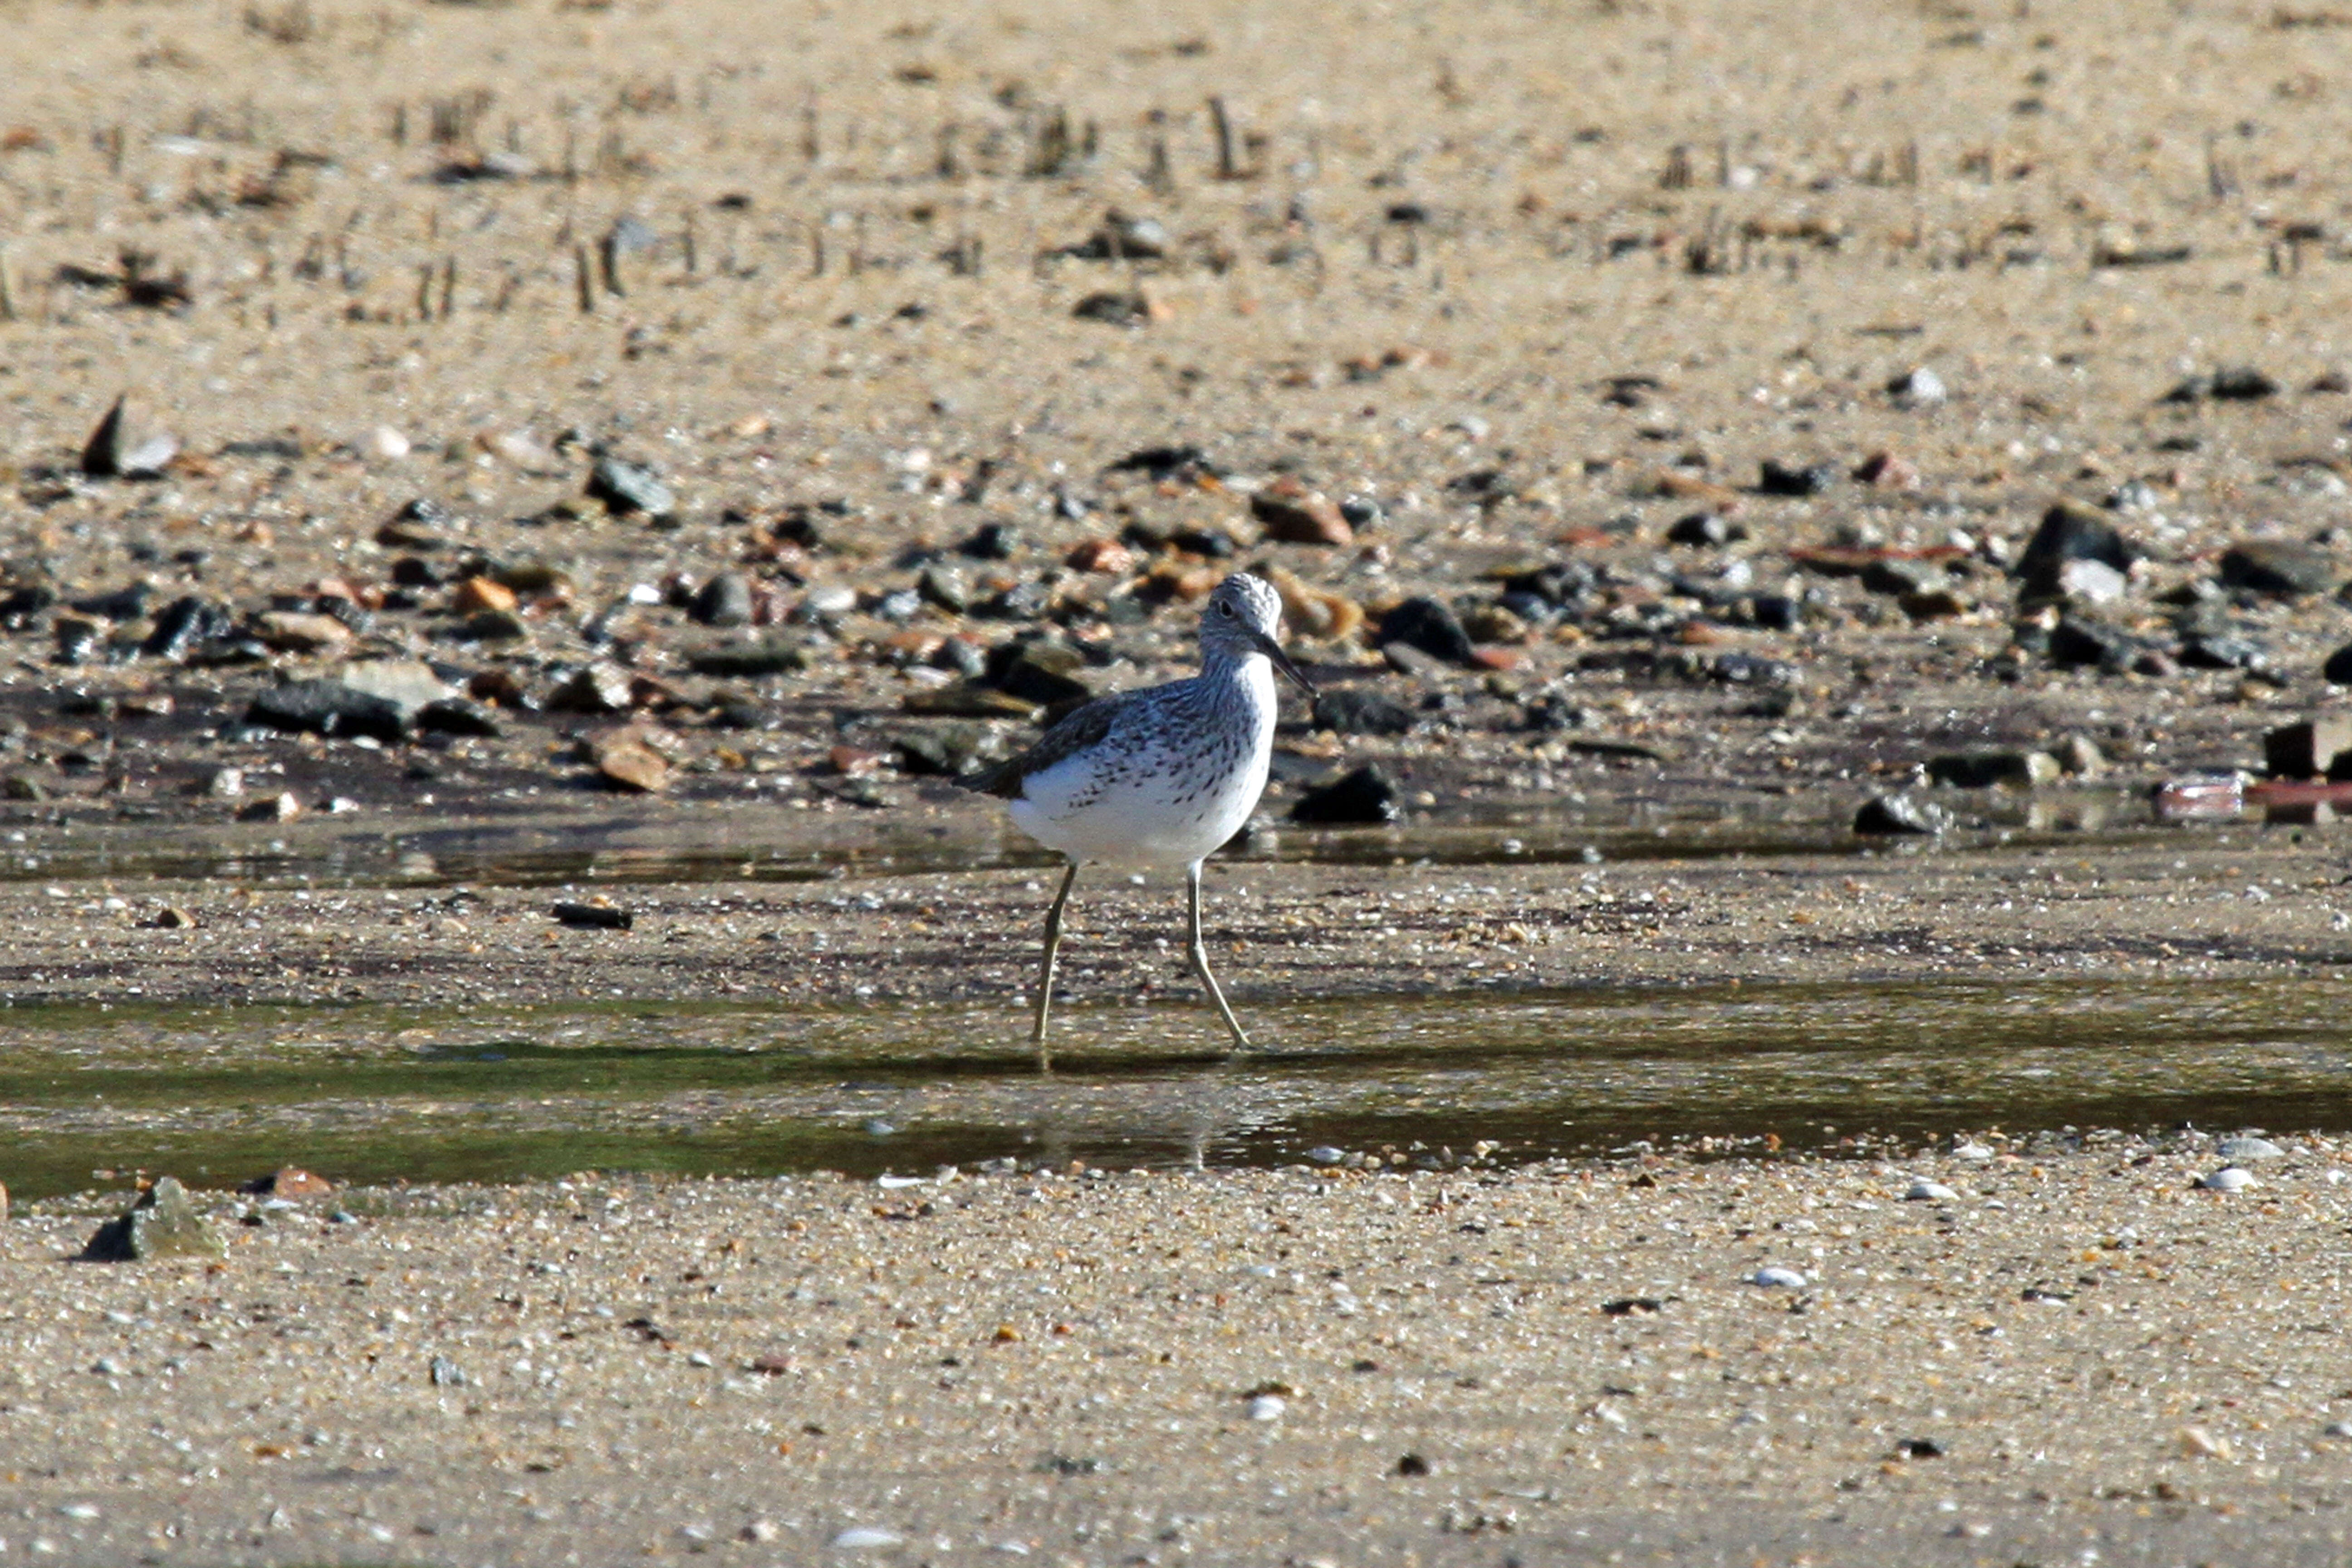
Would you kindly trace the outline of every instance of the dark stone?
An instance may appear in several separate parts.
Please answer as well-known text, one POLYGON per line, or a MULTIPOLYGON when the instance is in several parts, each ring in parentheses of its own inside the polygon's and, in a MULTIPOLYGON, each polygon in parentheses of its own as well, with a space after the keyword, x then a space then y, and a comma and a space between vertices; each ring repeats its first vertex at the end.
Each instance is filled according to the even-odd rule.
POLYGON ((125 418, 125 398, 118 397, 88 439, 79 458, 80 471, 96 478, 157 479, 178 451, 177 438, 158 432, 134 442, 125 418))
POLYGON ((1292 820, 1304 824, 1328 825, 1386 824, 1396 820, 1401 811, 1396 786, 1376 764, 1367 764, 1358 767, 1332 783, 1307 792, 1295 804, 1290 814, 1292 820))
POLYGON ((1416 721, 1415 715, 1402 704, 1371 688, 1358 686, 1338 686, 1323 689, 1313 703, 1313 722, 1316 727, 1350 735, 1402 735, 1412 729, 1416 721))
POLYGON ((1184 445, 1144 447, 1131 452, 1108 466, 1107 472, 1141 472, 1154 480, 1163 480, 1181 474, 1215 475, 1218 471, 1198 447, 1184 445))
POLYGON ((1402 643, 1445 662, 1464 666, 1475 664, 1475 646, 1454 611, 1441 601, 1428 596, 1414 596, 1393 607, 1382 616, 1375 640, 1378 646, 1402 643))
POLYGON ((1862 574, 1862 584, 1867 591, 1897 597, 1928 594, 1950 588, 1950 579, 1942 566, 1935 562, 1904 559, 1883 559, 1872 562, 1862 574))
POLYGON ((79 612, 118 622, 135 620, 143 615, 152 591, 146 584, 133 584, 104 594, 81 597, 71 602, 71 607, 79 612))
POLYGON ((184 661, 198 645, 229 636, 236 627, 234 613, 227 607, 192 595, 175 600, 158 614, 142 650, 147 657, 184 661))
POLYGON ((2296 541, 2265 540, 2233 544, 2220 559, 2218 576, 2222 586, 2267 596, 2297 597, 2325 593, 2336 584, 2339 569, 2332 553, 2322 546, 2296 541))
POLYGON ((2127 633, 2100 622, 2067 616, 2049 632, 2048 656, 2061 668, 2095 668, 2111 673, 2129 668, 2136 658, 2145 650, 2141 643, 2127 633))
POLYGON ((2308 779, 2325 776, 2332 780, 2352 779, 2352 716, 2328 715, 2269 731, 2264 739, 2265 763, 2271 777, 2284 779, 2308 779))
POLYGON ((586 489, 587 496, 603 502, 615 514, 642 513, 657 520, 674 515, 677 503, 674 492, 649 468, 606 455, 596 458, 586 489))
POLYGON ((503 728, 490 708, 469 699, 454 697, 438 700, 418 710, 413 724, 421 732, 496 739, 503 734, 503 728))
POLYGON ((2055 757, 2040 751, 1999 751, 1948 754, 1929 759, 1924 767, 1930 783, 1963 789, 1980 789, 2000 786, 2032 788, 2056 782, 2063 771, 2055 757))
POLYGON ((751 581, 742 574, 724 571, 713 576, 695 594, 689 611, 695 620, 703 625, 717 627, 734 627, 751 625, 755 608, 751 581))
POLYGON ((1717 548, 1747 539, 1749 533, 1745 526, 1711 512, 1699 512, 1678 519, 1669 529, 1666 535, 1668 542, 1684 545, 1717 548))
POLYGON ((1873 796, 1859 808, 1853 823, 1853 833, 1868 836, 1933 836, 1946 831, 1951 825, 1951 815, 1940 806, 1919 801, 1909 795, 1897 794, 1873 796))
POLYGON ((688 657, 688 667, 694 673, 719 678, 748 679, 797 672, 810 668, 814 658, 808 649, 798 642, 772 638, 759 641, 731 644, 690 653, 688 657))
POLYGON ((1762 461, 1757 489, 1762 494, 1797 498, 1808 498, 1820 495, 1834 486, 1842 477, 1837 466, 1827 461, 1806 465, 1785 465, 1773 458, 1762 461))
POLYGON ((2015 566, 2014 573, 2027 597, 2046 599, 2063 596, 2062 573, 2067 561, 2090 560, 2126 573, 2141 553, 2099 510, 2073 501, 2061 501, 2049 508, 2015 566))
POLYGON ((2184 638, 2178 653, 2179 663, 2187 668, 2216 669, 2237 669, 2253 673, 2266 673, 2273 668, 2267 649, 2251 637, 2226 632, 2200 632, 2184 638))
POLYGON ((1168 543, 1177 549, 1212 560, 1226 560, 1237 552, 1238 545, 1230 534, 1218 527, 1179 529, 1169 536, 1168 543))
POLYGON ((565 901, 555 903, 551 912, 560 924, 579 929, 627 931, 633 928, 635 917, 633 911, 607 905, 565 901))
POLYGON ((441 585, 445 578, 433 563, 419 556, 410 555, 394 559, 390 570, 391 581, 398 586, 412 588, 430 588, 441 585))
POLYGON ((1002 561, 1011 559, 1023 543, 1018 530, 1011 523, 992 521, 982 525, 958 547, 962 553, 974 559, 1002 561))
POLYGON ((176 1258, 214 1259, 226 1256, 226 1247, 209 1222, 196 1213, 184 1187, 174 1177, 160 1176, 122 1215, 101 1226, 88 1241, 81 1258, 89 1261, 125 1262, 176 1258))
POLYGON ((1788 662, 1738 651, 1727 651, 1717 656, 1708 663, 1706 672, 1711 679, 1727 684, 1751 686, 1794 686, 1798 673, 1796 668, 1788 662))
POLYGON ((1756 626, 1766 630, 1794 631, 1802 624, 1803 615, 1801 602, 1791 595, 1756 595, 1749 603, 1749 615, 1756 626))
POLYGON ((1529 594, 1556 607, 1570 608, 1579 605, 1599 588, 1599 574, 1590 563, 1574 560, 1544 566, 1532 571, 1516 574, 1506 578, 1503 584, 1507 592, 1529 594))
POLYGON ((900 588, 884 594, 872 605, 872 613, 878 618, 895 624, 908 623, 919 613, 924 601, 922 596, 915 588, 900 588))
POLYGON ((950 614, 961 615, 969 610, 970 592, 961 573, 950 565, 935 563, 925 567, 918 576, 916 590, 923 600, 950 614))
POLYGON ((990 651, 986 679, 996 689, 1024 700, 1049 708, 1059 703, 1085 700, 1093 695, 1092 688, 1076 676, 1085 666, 1084 657, 1067 644, 1041 638, 1013 641, 990 651))
POLYGON ((0 599, 0 625, 13 631, 23 630, 33 618, 55 606, 59 599, 54 589, 43 584, 31 584, 15 589, 0 599))
POLYGON ((2348 643, 2330 656, 2321 667, 2322 678, 2333 684, 2352 686, 2352 643, 2348 643))
POLYGON ((2273 396, 2281 389, 2278 383, 2265 373, 2252 366, 2223 368, 2209 374, 2190 375, 2166 395, 2163 401, 2175 404, 2192 403, 2208 399, 2250 401, 2273 396))
POLYGON ((382 695, 356 689, 335 679, 313 679, 289 682, 258 694, 248 707, 246 722, 283 731, 305 731, 334 736, 365 735, 391 742, 405 737, 413 710, 382 695))
POLYGON ((947 724, 903 732, 894 742, 899 771, 906 775, 951 777, 965 773, 981 763, 995 760, 1001 750, 989 731, 978 725, 947 724))
POLYGON ((1017 621, 1034 621, 1043 618, 1052 607, 1053 591, 1041 582, 1029 581, 1018 584, 992 597, 977 608, 975 613, 984 617, 1017 621))

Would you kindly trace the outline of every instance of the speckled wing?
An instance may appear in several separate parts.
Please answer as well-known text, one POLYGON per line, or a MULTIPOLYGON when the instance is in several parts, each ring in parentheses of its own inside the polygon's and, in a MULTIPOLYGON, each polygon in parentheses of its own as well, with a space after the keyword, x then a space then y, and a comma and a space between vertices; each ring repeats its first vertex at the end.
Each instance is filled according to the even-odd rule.
POLYGON ((1064 717, 1029 748, 1003 763, 960 776, 955 782, 967 788, 1009 800, 1020 798, 1028 777, 1051 768, 1074 754, 1103 742, 1139 692, 1117 693, 1089 701, 1064 717))

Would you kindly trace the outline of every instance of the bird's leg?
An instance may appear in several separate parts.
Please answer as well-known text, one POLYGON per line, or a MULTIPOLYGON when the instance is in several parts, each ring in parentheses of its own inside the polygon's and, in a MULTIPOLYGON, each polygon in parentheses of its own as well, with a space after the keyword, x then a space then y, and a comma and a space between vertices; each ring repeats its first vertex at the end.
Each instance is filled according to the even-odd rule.
POLYGON ((1192 970, 1203 984, 1232 1035, 1234 1051, 1248 1050, 1250 1042, 1235 1018, 1208 965, 1202 922, 1202 862, 1195 861, 1187 866, 1189 923, 1188 953, 1192 970))
POLYGON ((1050 909, 1045 922, 1044 949, 1032 1041, 1037 1047, 1041 1071, 1050 1070, 1050 1053, 1046 1044, 1047 1026, 1065 910, 1078 871, 1078 861, 1072 860, 1050 909))

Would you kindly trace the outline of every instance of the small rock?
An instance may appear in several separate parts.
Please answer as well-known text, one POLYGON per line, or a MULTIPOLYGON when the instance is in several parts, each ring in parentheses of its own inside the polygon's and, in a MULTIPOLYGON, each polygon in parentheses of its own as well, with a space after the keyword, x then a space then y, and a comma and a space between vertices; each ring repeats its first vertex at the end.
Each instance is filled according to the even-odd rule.
POLYGON ((560 924, 577 929, 627 931, 633 929, 635 917, 633 911, 605 903, 587 903, 560 900, 551 909, 551 915, 560 924))
POLYGON ((771 637, 755 641, 737 642, 691 652, 687 657, 688 667, 696 673, 726 679, 751 679, 803 671, 813 667, 815 656, 801 642, 783 637, 771 637))
POLYGON ((1861 576, 1862 585, 1872 593, 1897 596, 1931 593, 1948 588, 1950 580, 1944 568, 1936 562, 1896 558, 1874 560, 1865 567, 1861 576))
POLYGON ((1319 1145, 1307 1151, 1305 1157, 1310 1163, 1326 1165, 1336 1165, 1347 1159, 1344 1150, 1329 1145, 1319 1145))
POLYGON ((2118 603, 2128 595, 2130 584, 2127 575, 2103 561, 2089 559, 2070 559, 2060 563, 2054 584, 2058 596, 2084 605, 2103 605, 2118 603))
POLYGON ((226 1246, 207 1220, 196 1213, 183 1185, 173 1177, 161 1175, 122 1215, 101 1226, 87 1243, 82 1258, 93 1261, 139 1261, 174 1258, 215 1258, 226 1256, 226 1246))
POLYGON ((182 661, 203 644, 228 637, 235 630, 235 616, 228 607, 193 595, 180 597, 157 614, 142 649, 143 656, 182 661))
POLYGON ((1362 686, 1334 686, 1321 689, 1313 703, 1313 722, 1316 727, 1350 735, 1402 735, 1414 728, 1418 718, 1412 710, 1374 689, 1362 686))
POLYGON ((453 596, 452 608, 460 615, 474 615, 488 612, 512 613, 518 608, 520 598, 514 590, 488 576, 478 575, 467 578, 459 584, 453 596))
POLYGON ((1401 643, 1447 663, 1467 667, 1476 664, 1476 648, 1454 611, 1441 600, 1426 596, 1415 596, 1402 601, 1382 616, 1374 641, 1381 647, 1401 643))
POLYGON ((291 1202, 331 1195, 337 1190, 334 1184, 303 1168, 289 1165, 243 1184, 239 1190, 247 1194, 269 1196, 291 1202))
POLYGON ((1892 379, 1885 387, 1889 395, 1899 405, 1915 408, 1933 406, 1945 401, 1949 394, 1942 378, 1929 367, 1916 367, 1892 379))
POLYGON ((2196 1184, 2200 1188, 2225 1193, 2235 1193, 2259 1184, 2251 1173, 2234 1165, 2227 1165, 2199 1178, 2196 1184))
POLYGON ((2007 786, 2032 789, 2056 783, 2063 772, 2058 759, 2040 751, 2005 751, 1948 754, 1929 759, 1925 769, 1931 783, 1966 789, 2007 786))
POLYGON ((1079 676, 1087 665, 1083 653, 1054 637, 1024 637, 992 649, 987 663, 987 681, 1004 693, 1027 702, 1048 707, 1063 703, 1082 701, 1093 696, 1093 688, 1079 676))
POLYGON ((961 572, 950 565, 936 563, 925 567, 917 576, 916 590, 923 600, 950 614, 961 616, 969 610, 971 603, 970 590, 961 572))
POLYGON ((674 515, 677 503, 675 494, 652 469, 606 455, 596 458, 584 494, 602 502, 615 514, 642 513, 652 519, 665 519, 674 515))
POLYGON ((1757 1270, 1749 1279, 1748 1283, 1759 1287, 1788 1289, 1802 1289, 1808 1284, 1807 1277, 1800 1271, 1779 1266, 1767 1266, 1757 1270))
POLYGON ((671 779, 671 766, 638 732, 625 729, 594 742, 591 754, 596 770, 608 782, 620 788, 645 794, 659 793, 667 787, 671 779))
POLYGON ((80 456, 81 471, 94 477, 136 479, 158 479, 180 448, 176 438, 159 431, 134 437, 127 418, 127 395, 118 397, 88 439, 80 456))
POLYGON ((1959 1200, 1959 1195, 1956 1190, 1938 1183, 1923 1178, 1913 1181, 1905 1194, 1906 1201, 1947 1203, 1959 1200))
POLYGON ((2263 540, 2240 542, 2224 552, 2219 563, 2218 579, 2223 586, 2270 597, 2301 597, 2326 593, 2336 584, 2339 574, 2336 559, 2325 547, 2298 541, 2263 540))
POLYGON ((2265 764, 2270 776, 2279 779, 2300 780, 2323 778, 2352 780, 2352 714, 2324 714, 2270 731, 2264 737, 2265 764))
POLYGON ((1796 498, 1811 498, 1823 493, 1839 482, 1842 476, 1835 464, 1821 462, 1806 465, 1787 465, 1774 459, 1765 459, 1761 465, 1757 490, 1761 494, 1796 498))
POLYGON ((2130 668, 2140 656, 2150 651, 2129 633, 2104 622, 2070 615, 2062 617, 2048 634, 2047 653, 2053 664, 2061 668, 2095 668, 2111 673, 2130 668))
POLYGON ((2249 1161, 2284 1159, 2285 1151, 2267 1139, 2252 1135, 2236 1135, 2221 1139, 2216 1147, 2216 1153, 2234 1164, 2249 1161))
POLYGON ((2107 760, 2098 746, 2082 735, 2068 735, 2058 744, 2053 754, 2064 773, 2087 781, 2103 777, 2107 770, 2107 760))
POLYGON ((1267 538, 1277 542, 1312 545, 1344 546, 1353 542, 1354 531, 1338 506, 1320 491, 1311 490, 1297 479, 1286 474, 1250 496, 1251 513, 1265 530, 1267 538))
POLYGON ((2227 1459, 2232 1458, 2232 1449, 2226 1438, 2218 1437, 2202 1426, 2188 1425, 2176 1433, 2176 1441, 2181 1453, 2186 1457, 2227 1459))
POLYGON ((413 445, 402 432, 387 425, 376 425, 362 437, 359 447, 363 455, 380 460, 395 461, 410 456, 413 445))
POLYGON ((1396 786, 1376 764, 1365 763, 1326 785, 1308 790, 1294 804, 1289 816, 1297 823, 1322 825, 1386 824, 1396 820, 1401 812, 1396 786))
POLYGON ((285 822, 294 820, 301 815, 303 808, 300 799, 290 792, 280 792, 248 802, 236 812, 236 820, 246 822, 285 822))
POLYGON ((990 731, 973 724, 950 724, 903 732, 894 742, 898 770, 908 776, 955 777, 971 770, 976 764, 998 759, 1003 751, 990 731))
POLYGON ((635 706, 635 679, 630 671, 609 662, 600 661, 580 668, 553 689, 545 701, 549 710, 593 715, 608 715, 630 711, 635 706))
POLYGON ((1250 1397, 1247 1408, 1248 1418, 1254 1421, 1273 1422, 1281 1419, 1286 1412, 1287 1403, 1281 1395, 1271 1394, 1261 1394, 1250 1397))
POLYGON ((751 624, 756 609, 751 582, 743 574, 732 571, 717 574, 694 595, 689 612, 698 623, 713 627, 739 627, 751 624))
POLYGON ((306 654, 327 654, 348 650, 356 640, 351 629, 333 616, 303 612, 267 611, 254 621, 255 635, 266 645, 278 650, 306 654))
POLYGON ((2027 597, 2045 599, 2063 596, 2063 570, 2069 561, 2094 561, 2126 574, 2140 553, 2099 510, 2071 500, 2063 500, 2050 507, 2021 555, 2013 572, 2027 597))
POLYGON ((903 1537, 890 1530, 871 1526, 857 1526, 843 1530, 831 1539, 831 1546, 837 1549, 849 1550, 887 1547, 902 1543, 903 1537))
POLYGON ((452 1360, 445 1355, 435 1355, 430 1359, 428 1373, 431 1384, 436 1386, 447 1387, 464 1387, 469 1381, 465 1372, 452 1360))
POLYGON ((2321 667, 2321 676, 2329 683, 2345 686, 2352 686, 2352 643, 2348 643, 2329 656, 2321 667))
POLYGON ((1941 806, 1917 800, 1905 794, 1874 795, 1858 809, 1852 830, 1859 836, 1931 836, 1942 833, 1952 826, 1951 815, 1941 806))
POLYGON ((1707 548, 1720 548, 1748 538, 1748 531, 1745 525, 1727 519, 1717 512, 1706 511, 1686 515, 1670 525, 1665 537, 1670 543, 1707 548))
POLYGON ((281 730, 304 731, 330 735, 363 734, 385 741, 403 739, 418 712, 428 704, 457 695, 425 663, 411 660, 364 660, 346 665, 334 675, 285 683, 256 696, 246 715, 248 723, 281 730))
POLYGON ((1112 208, 1088 240, 1072 248, 1070 254, 1092 260, 1161 259, 1168 254, 1169 237, 1164 226, 1156 218, 1130 216, 1112 208))

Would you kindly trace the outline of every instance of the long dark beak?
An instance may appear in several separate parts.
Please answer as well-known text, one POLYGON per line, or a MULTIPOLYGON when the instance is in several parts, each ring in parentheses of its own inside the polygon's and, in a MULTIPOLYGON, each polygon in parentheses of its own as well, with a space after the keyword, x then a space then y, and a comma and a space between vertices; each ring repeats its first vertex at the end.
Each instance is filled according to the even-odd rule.
POLYGON ((1315 688, 1291 660, 1280 645, 1270 636, 1261 632, 1252 631, 1252 645, 1267 656, 1276 669, 1312 699, 1318 695, 1315 688))

